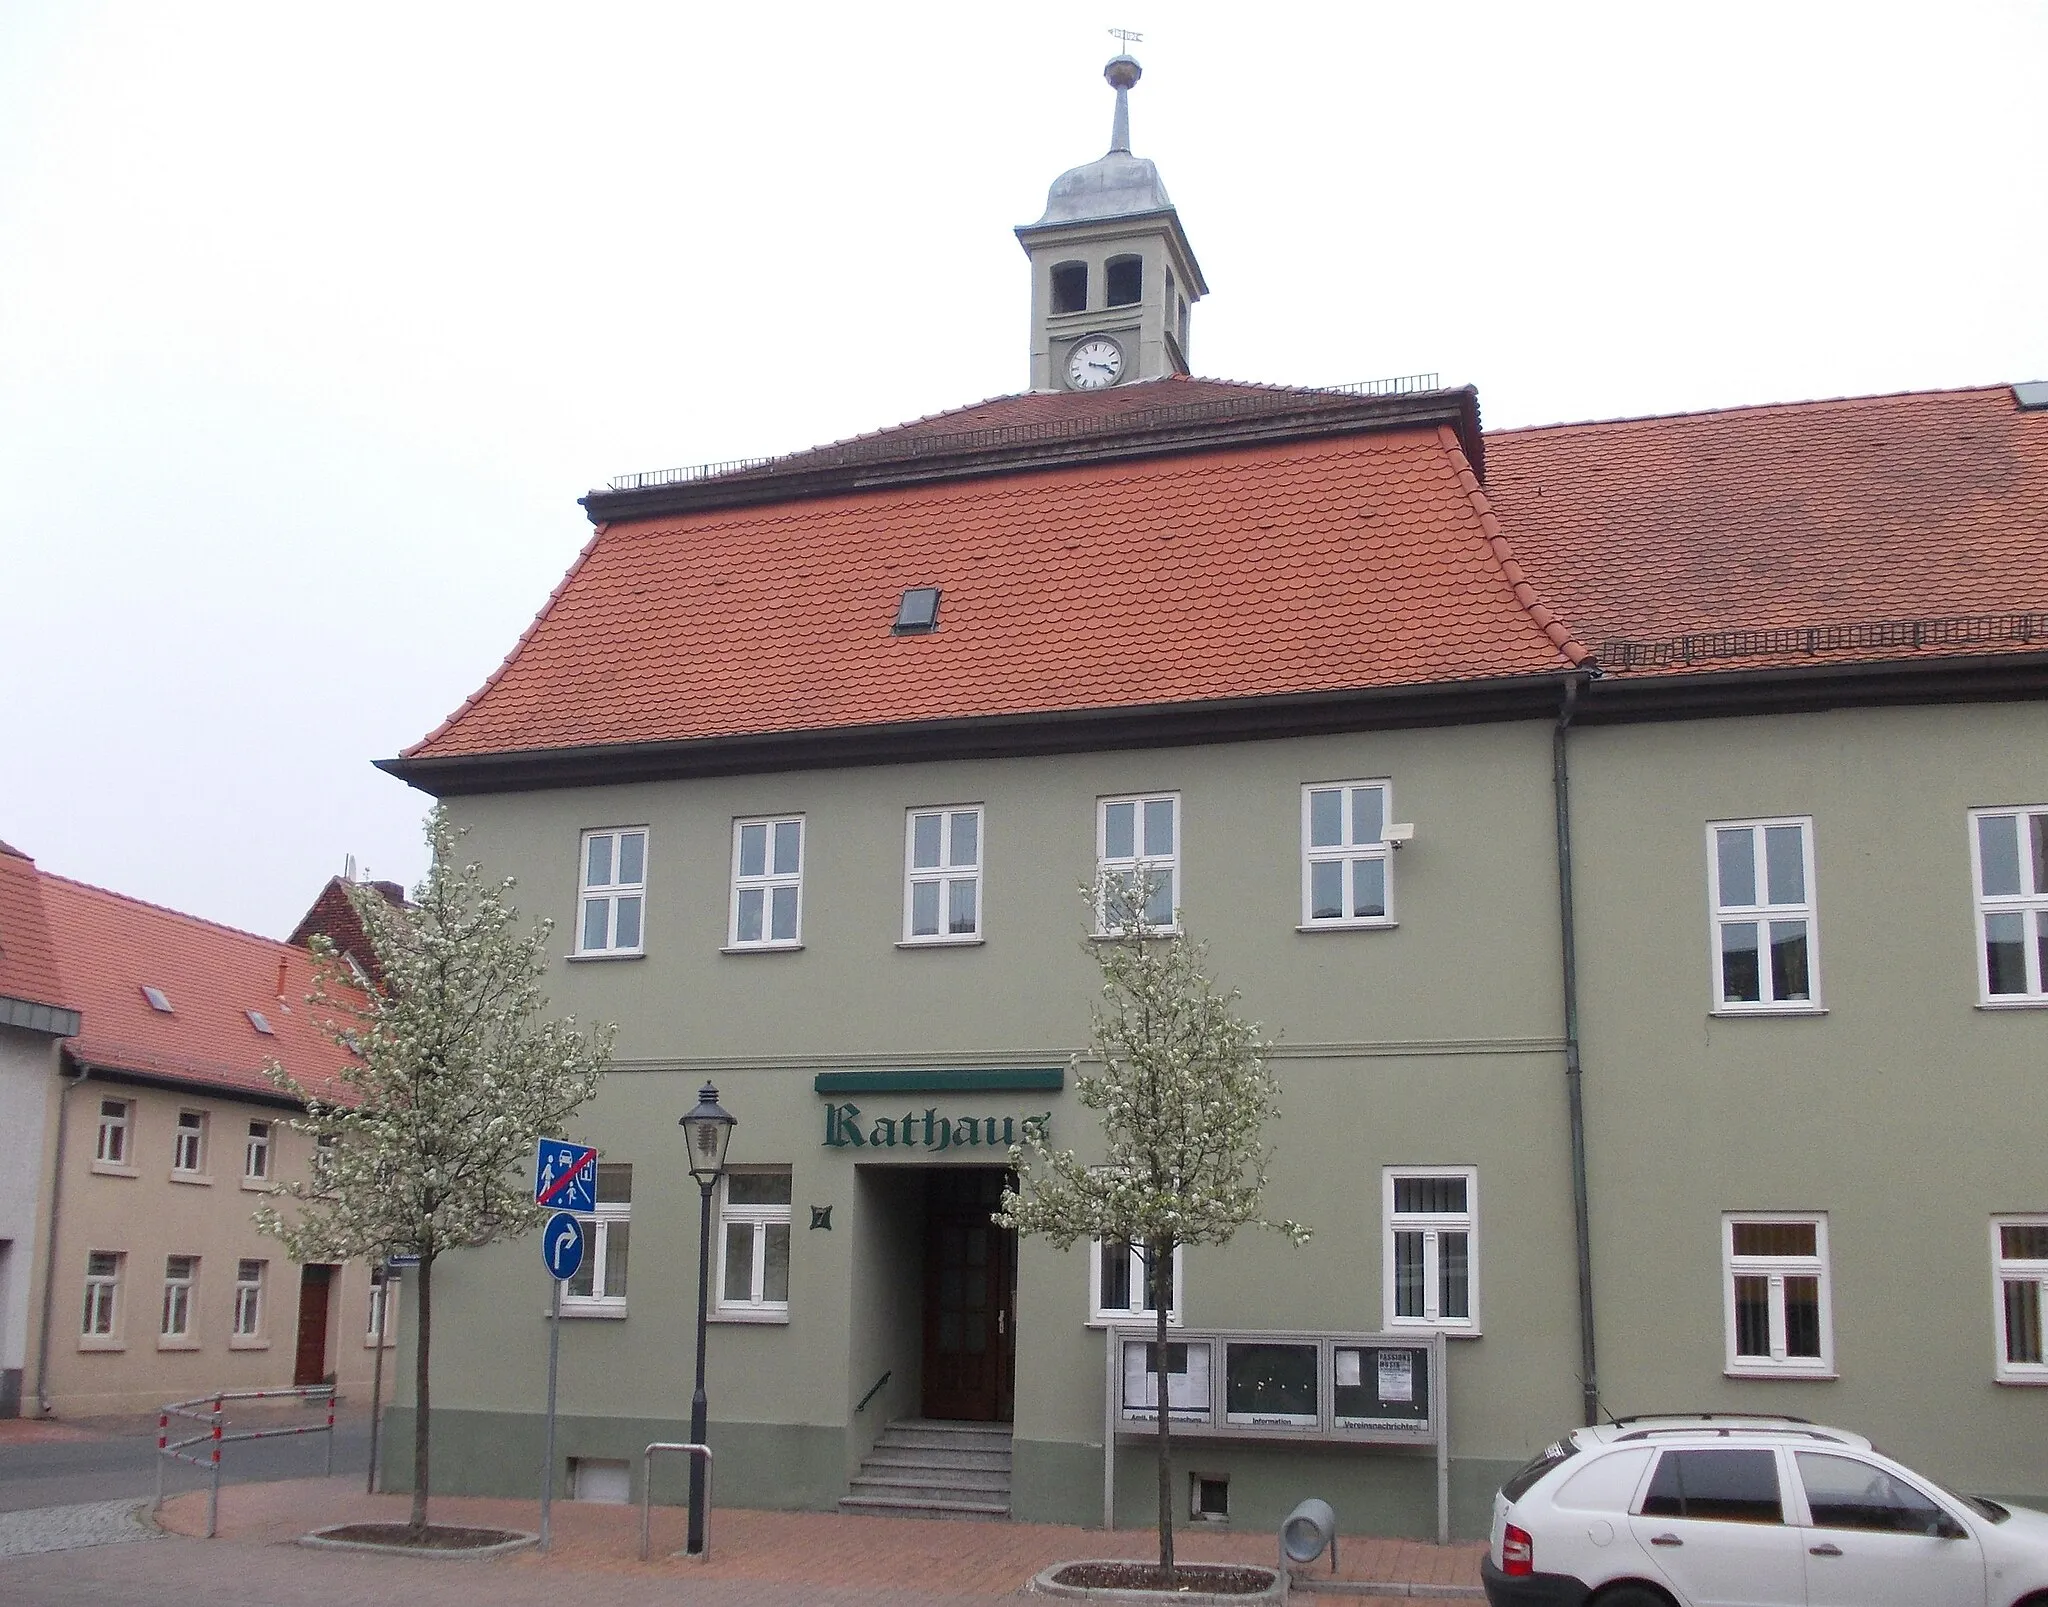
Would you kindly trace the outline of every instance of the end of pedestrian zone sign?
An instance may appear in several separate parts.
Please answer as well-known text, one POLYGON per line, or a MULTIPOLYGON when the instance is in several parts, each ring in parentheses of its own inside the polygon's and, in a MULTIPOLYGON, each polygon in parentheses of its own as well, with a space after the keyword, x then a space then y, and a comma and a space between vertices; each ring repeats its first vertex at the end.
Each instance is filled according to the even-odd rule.
POLYGON ((538 1141, 535 1170, 534 1201, 538 1205, 566 1211, 595 1212, 595 1180, 598 1152, 596 1148, 557 1139, 543 1138, 538 1141))

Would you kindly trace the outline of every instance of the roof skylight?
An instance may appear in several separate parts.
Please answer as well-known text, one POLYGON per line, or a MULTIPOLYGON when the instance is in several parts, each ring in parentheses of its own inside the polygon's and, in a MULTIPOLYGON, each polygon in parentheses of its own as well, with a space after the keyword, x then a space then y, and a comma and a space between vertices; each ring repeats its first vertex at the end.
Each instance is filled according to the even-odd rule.
POLYGON ((274 1035, 274 1029, 263 1012, 253 1009, 244 1011, 251 1024, 258 1033, 266 1035, 274 1035))
POLYGON ((929 633, 935 631, 941 595, 940 587, 915 587, 903 591, 898 613, 892 627, 892 634, 929 633))
POLYGON ((170 1014, 174 1013, 172 1005, 164 991, 152 985, 141 985, 141 991, 151 1008, 161 1013, 170 1014))

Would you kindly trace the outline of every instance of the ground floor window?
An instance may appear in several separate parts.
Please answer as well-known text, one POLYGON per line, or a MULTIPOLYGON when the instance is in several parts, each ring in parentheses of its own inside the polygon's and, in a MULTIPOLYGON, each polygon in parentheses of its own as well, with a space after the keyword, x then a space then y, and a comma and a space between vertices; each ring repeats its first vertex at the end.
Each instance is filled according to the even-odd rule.
POLYGON ((233 1331, 233 1338, 252 1339, 260 1336, 266 1263, 259 1259, 242 1259, 237 1262, 233 1331))
POLYGON ((199 1268, 199 1257, 187 1255, 170 1255, 166 1260, 160 1336, 165 1339, 186 1339, 190 1337, 192 1299, 199 1268))
POLYGON ((586 1232, 585 1254, 580 1268, 563 1289, 564 1313, 594 1315, 625 1312, 630 1244, 632 1165, 601 1162, 596 1169, 596 1211, 581 1218, 586 1232))
POLYGON ((89 1252, 81 1335, 89 1339, 110 1339, 117 1333, 118 1299, 124 1256, 121 1252, 93 1251, 89 1252))
POLYGON ((1833 1372, 1830 1283, 1826 1215, 1731 1213, 1722 1219, 1727 1369, 1730 1374, 1757 1376, 1831 1376, 1833 1372))
POLYGON ((1995 1376, 2003 1381, 2048 1383, 2048 1349, 2044 1349, 2044 1290, 2048 1290, 2048 1214, 1993 1219, 1992 1238, 1997 1301, 1998 1363, 1995 1376))
MULTIPOLYGON (((1156 1304, 1148 1275, 1146 1248, 1129 1242, 1095 1240, 1090 1246, 1091 1323, 1125 1322, 1156 1317, 1156 1304)), ((1172 1256, 1167 1318, 1170 1324, 1180 1324, 1183 1302, 1184 1246, 1175 1246, 1172 1256)))
POLYGON ((1477 1170, 1470 1167, 1416 1168, 1389 1167, 1383 1171, 1383 1297, 1385 1326, 1441 1328, 1452 1331, 1476 1331, 1478 1326, 1477 1209, 1477 1170))
POLYGON ((762 1319, 786 1318, 789 1310, 789 1271, 792 1188, 792 1172, 782 1169, 729 1170, 722 1181, 719 1220, 718 1312, 721 1316, 762 1319))

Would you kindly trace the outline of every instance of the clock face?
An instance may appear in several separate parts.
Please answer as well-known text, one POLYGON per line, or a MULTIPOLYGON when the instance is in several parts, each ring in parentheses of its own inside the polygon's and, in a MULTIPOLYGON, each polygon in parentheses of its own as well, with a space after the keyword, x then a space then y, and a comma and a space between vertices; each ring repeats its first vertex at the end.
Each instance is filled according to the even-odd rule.
POLYGON ((1069 387, 1075 389, 1097 389, 1114 385, 1122 377, 1123 353, 1115 341, 1105 336, 1094 336, 1078 342, 1069 352, 1066 367, 1066 377, 1069 387))

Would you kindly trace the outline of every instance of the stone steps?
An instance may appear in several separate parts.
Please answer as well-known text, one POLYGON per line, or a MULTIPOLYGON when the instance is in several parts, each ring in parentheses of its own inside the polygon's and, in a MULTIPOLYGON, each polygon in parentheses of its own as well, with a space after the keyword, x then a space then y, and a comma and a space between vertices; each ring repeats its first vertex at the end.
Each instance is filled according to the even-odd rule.
POLYGON ((957 1520, 1002 1521, 1009 1517, 1011 1478, 1011 1430, 1008 1424, 959 1423, 924 1419, 902 1419, 884 1429, 839 1505, 842 1512, 957 1520))

